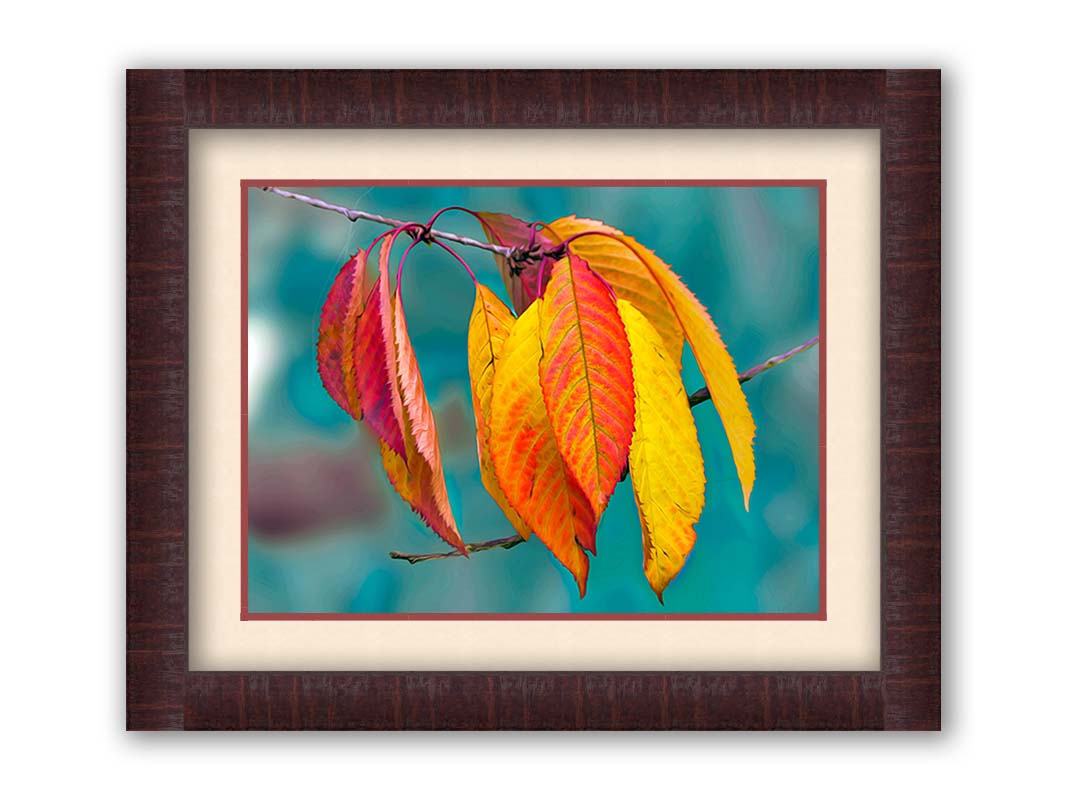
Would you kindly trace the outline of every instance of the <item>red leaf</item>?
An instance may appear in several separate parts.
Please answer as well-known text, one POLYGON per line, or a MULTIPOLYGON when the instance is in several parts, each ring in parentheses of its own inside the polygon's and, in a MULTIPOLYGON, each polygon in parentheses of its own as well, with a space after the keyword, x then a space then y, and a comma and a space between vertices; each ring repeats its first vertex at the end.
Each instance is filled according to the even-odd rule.
POLYGON ((357 420, 362 417, 352 358, 355 327, 364 310, 366 302, 366 251, 359 251, 344 264, 336 277, 324 303, 321 315, 317 348, 318 371, 324 387, 339 406, 357 420))
POLYGON ((384 444, 406 461, 404 430, 404 415, 397 377, 397 359, 392 304, 389 287, 388 257, 394 237, 386 237, 381 243, 379 259, 380 276, 368 295, 366 308, 356 324, 353 357, 361 406, 367 423, 384 444))
MULTIPOLYGON (((533 259, 520 263, 497 254, 496 260, 516 314, 520 315, 537 298, 542 296, 555 260, 546 258, 542 269, 541 260, 533 259), (540 286, 537 281, 540 273, 540 286)), ((539 231, 531 236, 532 224, 506 214, 491 212, 477 212, 489 243, 510 247, 528 248, 531 243, 542 248, 552 249, 556 243, 539 231)))

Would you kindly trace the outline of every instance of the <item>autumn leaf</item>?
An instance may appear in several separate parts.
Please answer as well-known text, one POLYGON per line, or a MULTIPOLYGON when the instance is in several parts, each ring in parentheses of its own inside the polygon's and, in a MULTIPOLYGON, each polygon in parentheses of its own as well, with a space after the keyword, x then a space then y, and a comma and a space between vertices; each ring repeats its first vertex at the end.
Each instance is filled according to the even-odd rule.
MULTIPOLYGON (((535 259, 520 263, 499 254, 494 255, 509 297, 517 314, 523 313, 533 300, 542 295, 555 260, 546 259, 542 269, 540 261, 535 259)), ((543 248, 551 248, 554 242, 541 231, 534 232, 531 224, 506 214, 491 212, 476 212, 489 243, 509 247, 527 248, 532 244, 543 248)))
POLYGON ((491 403, 489 449, 500 485, 508 501, 553 554, 574 575, 581 595, 585 594, 589 561, 579 542, 592 540, 596 525, 593 511, 586 496, 569 471, 557 446, 538 378, 542 349, 539 335, 542 300, 537 298, 521 315, 503 345, 493 384, 491 403))
POLYGON ((387 237, 381 242, 379 260, 379 277, 369 293, 365 310, 356 325, 353 352, 357 385, 362 408, 367 423, 382 442, 402 458, 406 459, 404 415, 397 374, 397 358, 392 301, 389 288, 388 259, 393 237, 387 237))
POLYGON ((636 393, 634 434, 629 457, 632 485, 641 523, 645 576, 661 602, 664 589, 680 571, 696 540, 694 526, 703 509, 705 484, 704 467, 695 425, 681 377, 672 355, 651 323, 628 301, 619 299, 618 308, 630 344, 636 393))
MULTIPOLYGON (((663 290, 640 258, 624 244, 606 236, 581 236, 569 244, 570 252, 577 254, 590 263, 599 275, 604 278, 620 298, 629 301, 653 324, 676 363, 680 365, 684 336, 681 325, 670 305, 664 303, 663 290)), ((619 231, 596 220, 579 218, 572 215, 550 223, 551 235, 560 242, 578 233, 599 230, 615 235, 620 235, 619 231)))
POLYGON ((400 291, 398 286, 393 313, 396 342, 397 370, 403 407, 405 452, 406 460, 410 474, 410 497, 404 496, 414 508, 446 542, 461 550, 466 550, 457 529, 446 488, 437 429, 433 413, 427 398, 423 382, 409 334, 400 291))
MULTIPOLYGON (((540 364, 540 379, 548 415, 562 456, 589 501, 598 520, 619 481, 626 461, 634 425, 634 381, 625 331, 609 286, 582 259, 574 254, 557 262, 546 288, 541 312, 540 333, 543 355, 540 364)), ((590 539, 581 543, 595 553, 595 542, 590 539)))
POLYGON ((466 547, 459 532, 446 496, 444 508, 438 503, 438 495, 444 493, 443 473, 435 471, 416 448, 409 423, 405 428, 406 460, 383 443, 379 444, 384 469, 393 487, 423 521, 445 542, 467 555, 466 547))
POLYGON ((659 333, 667 350, 677 363, 681 348, 675 349, 674 331, 679 328, 689 343, 724 427, 742 489, 747 510, 755 476, 753 444, 755 424, 745 396, 740 387, 735 365, 706 309, 681 280, 654 252, 620 231, 597 221, 563 218, 550 224, 557 234, 570 236, 583 230, 602 231, 615 239, 594 235, 578 237, 570 245, 571 252, 588 258, 593 269, 604 276, 620 296, 630 301, 646 317, 659 333), (649 290, 648 278, 659 290, 658 300, 649 290), (640 276, 644 269, 643 283, 633 283, 634 276, 640 276), (674 317, 674 323, 664 321, 665 312, 674 317), (602 242, 610 242, 615 246, 609 248, 602 242))
POLYGON ((323 386, 338 405, 358 421, 362 417, 353 361, 353 347, 355 339, 355 327, 365 307, 367 291, 366 282, 366 251, 359 251, 342 266, 329 291, 321 313, 317 351, 318 370, 323 386))
POLYGON ((503 493, 489 451, 489 440, 491 420, 491 402, 494 380, 503 345, 515 323, 515 319, 505 304, 490 290, 482 284, 478 284, 469 327, 468 356, 473 406, 477 432, 477 444, 483 484, 520 535, 527 540, 531 531, 503 493))
POLYGON ((447 497, 435 424, 411 344, 400 297, 394 302, 389 290, 388 256, 394 236, 383 240, 379 261, 380 276, 370 292, 366 293, 366 251, 361 251, 342 267, 327 297, 322 314, 318 352, 319 371, 326 389, 338 404, 358 420, 366 410, 366 422, 379 437, 383 465, 392 485, 413 510, 447 543, 467 554, 447 497))

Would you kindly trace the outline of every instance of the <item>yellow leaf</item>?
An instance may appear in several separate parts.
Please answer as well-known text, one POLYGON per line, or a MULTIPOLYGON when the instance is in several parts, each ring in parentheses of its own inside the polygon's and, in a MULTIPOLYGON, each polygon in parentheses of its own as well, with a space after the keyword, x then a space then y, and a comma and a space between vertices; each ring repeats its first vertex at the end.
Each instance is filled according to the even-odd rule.
POLYGON ((560 562, 571 572, 584 596, 589 565, 588 557, 578 542, 592 538, 596 523, 589 501, 568 470, 557 446, 546 408, 538 376, 542 351, 539 333, 542 299, 536 299, 518 319, 503 346, 495 377, 491 401, 489 450, 501 487, 508 501, 560 562))
POLYGON ((631 347, 636 395, 635 431, 630 451, 631 479, 642 528, 645 576, 662 603, 662 591, 680 571, 696 540, 694 526, 704 507, 705 475, 696 429, 677 366, 654 327, 631 303, 619 299, 618 308, 631 347))
POLYGON ((578 238, 570 244, 571 251, 589 260, 591 267, 609 281, 620 297, 629 300, 655 327, 675 363, 680 363, 680 344, 674 340, 674 330, 680 330, 689 343, 724 427, 743 492, 746 510, 755 478, 754 446, 755 424, 738 379, 736 368, 714 323, 705 308, 675 273, 654 252, 620 231, 596 221, 564 218, 551 223, 548 229, 565 238, 583 231, 600 231, 608 236, 591 235, 578 238), (666 324, 663 318, 668 314, 674 317, 674 323, 666 324))
POLYGON ((490 290, 482 284, 478 284, 469 327, 468 354, 472 396, 477 433, 477 444, 483 484, 521 536, 528 540, 531 531, 503 493, 489 451, 489 441, 491 422, 491 402, 494 380, 502 348, 515 323, 515 319, 505 304, 490 290))

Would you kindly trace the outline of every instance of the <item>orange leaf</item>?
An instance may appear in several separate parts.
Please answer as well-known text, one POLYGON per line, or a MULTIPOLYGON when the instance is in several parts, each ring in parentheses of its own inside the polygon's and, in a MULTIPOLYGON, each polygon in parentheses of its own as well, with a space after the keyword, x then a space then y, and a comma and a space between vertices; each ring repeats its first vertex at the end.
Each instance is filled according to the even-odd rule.
POLYGON ((490 289, 478 283, 470 321, 468 345, 469 366, 473 404, 477 433, 477 443, 483 484, 521 536, 528 540, 531 531, 503 493, 489 453, 489 442, 491 419, 491 402, 494 380, 503 345, 516 321, 507 307, 490 289))
MULTIPOLYGON (((608 282, 619 298, 628 300, 653 324, 676 363, 680 364, 684 338, 682 328, 671 307, 663 301, 663 292, 643 262, 625 244, 603 236, 582 236, 571 243, 570 250, 584 258, 608 282)), ((601 230, 614 234, 621 233, 597 220, 577 218, 573 215, 551 222, 551 234, 560 242, 573 235, 584 231, 601 230)))
MULTIPOLYGON (((540 336, 544 354, 540 364, 540 380, 551 424, 562 456, 588 499, 598 520, 618 482, 626 462, 634 425, 634 384, 630 354, 625 331, 609 287, 582 258, 574 255, 557 262, 545 291, 540 324, 540 336)), ((581 542, 595 553, 594 541, 581 542)))
POLYGON ((366 308, 356 324, 353 358, 359 395, 366 421, 381 441, 402 458, 406 458, 404 415, 397 377, 397 360, 392 303, 389 286, 388 256, 394 237, 386 237, 381 244, 379 260, 380 275, 368 297, 366 308))
POLYGON ((403 406, 405 446, 405 453, 411 477, 411 497, 404 496, 443 539, 458 549, 465 550, 454 519, 447 492, 435 420, 430 406, 408 332, 401 294, 398 287, 393 314, 396 340, 397 370, 403 406))
POLYGON ((667 349, 677 363, 681 347, 675 350, 674 336, 675 324, 689 343, 724 427, 743 492, 746 510, 755 478, 754 444, 755 424, 738 380, 736 368, 714 323, 705 308, 668 265, 653 252, 622 232, 596 221, 565 218, 551 223, 552 231, 570 236, 582 230, 603 231, 616 239, 600 236, 582 236, 570 244, 572 251, 588 257, 594 269, 605 274, 620 296, 628 300, 647 317, 662 338, 667 349), (632 276, 641 274, 641 269, 660 291, 658 296, 649 295, 647 279, 640 291, 628 282, 632 276), (673 315, 676 323, 664 324, 665 312, 673 315))
MULTIPOLYGON (((530 260, 520 264, 504 256, 494 254, 509 297, 517 314, 523 313, 533 300, 542 295, 554 261, 548 260, 541 271, 539 260, 530 260), (538 285, 539 276, 542 284, 538 285)), ((529 223, 506 214, 490 212, 478 212, 478 218, 490 243, 510 247, 527 248, 532 243, 536 246, 551 247, 554 242, 542 232, 532 233, 532 227, 529 223)))
POLYGON ((420 371, 409 335, 403 306, 401 293, 397 291, 394 302, 393 311, 394 330, 397 358, 397 373, 403 406, 411 423, 412 434, 418 451, 429 461, 440 460, 438 436, 434 416, 426 395, 420 371))
POLYGON ((416 448, 409 424, 405 430, 406 460, 383 443, 379 445, 385 471, 395 490, 441 539, 466 555, 467 551, 448 505, 443 508, 438 504, 438 494, 443 493, 443 474, 433 469, 416 448))
POLYGON ((324 387, 339 406, 357 420, 362 418, 353 360, 353 349, 355 338, 355 327, 365 307, 367 291, 366 280, 366 251, 359 251, 344 264, 337 275, 324 303, 321 315, 317 348, 318 371, 324 387))
POLYGON ((695 424, 677 366, 654 327, 631 303, 619 299, 618 307, 631 348, 636 396, 635 430, 629 456, 632 484, 642 528, 645 576, 662 603, 662 591, 680 571, 696 540, 694 525, 703 510, 705 498, 704 467, 695 424))
POLYGON ((542 300, 537 299, 519 318, 504 343, 496 371, 491 400, 490 454, 502 489, 508 501, 554 555, 575 577, 580 593, 584 597, 589 566, 588 557, 579 542, 593 539, 596 522, 587 498, 569 472, 556 444, 538 378, 538 364, 542 353, 539 335, 542 300))

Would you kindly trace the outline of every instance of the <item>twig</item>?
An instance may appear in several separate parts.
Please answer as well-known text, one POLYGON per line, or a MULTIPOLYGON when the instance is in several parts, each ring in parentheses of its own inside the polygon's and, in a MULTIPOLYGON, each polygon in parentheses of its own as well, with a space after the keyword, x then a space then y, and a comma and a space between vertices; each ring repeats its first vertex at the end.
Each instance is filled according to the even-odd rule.
MULTIPOLYGON (((772 357, 761 363, 739 374, 738 379, 739 384, 743 384, 762 373, 787 361, 797 355, 815 346, 819 341, 819 336, 815 336, 802 344, 780 354, 772 357)), ((689 405, 692 407, 709 399, 709 393, 706 386, 692 393, 689 397, 689 405)))
MULTIPOLYGON (((275 187, 264 186, 262 190, 321 209, 335 212, 347 217, 350 221, 365 220, 393 227, 419 224, 395 219, 330 203, 319 199, 275 187)), ((471 238, 436 229, 432 229, 425 234, 425 239, 442 239, 466 246, 477 248, 510 258, 514 258, 517 252, 517 248, 494 245, 471 238)))
MULTIPOLYGON (((767 360, 739 374, 738 381, 742 384, 805 351, 815 346, 819 341, 819 337, 815 336, 802 344, 767 360)), ((510 549, 526 541, 517 534, 512 536, 467 544, 468 553, 474 553, 497 548, 510 549)), ((418 554, 390 552, 390 558, 404 560, 412 564, 428 561, 462 556, 461 552, 457 550, 440 553, 418 554)), ((706 386, 689 394, 688 401, 691 408, 710 399, 710 395, 706 386)), ((625 479, 630 471, 628 463, 621 474, 620 481, 625 479)))
MULTIPOLYGON (((467 544, 468 553, 474 553, 497 548, 509 549, 525 541, 520 535, 467 544)), ((389 554, 392 559, 407 560, 411 565, 425 561, 456 557, 460 557, 462 553, 458 550, 441 553, 419 554, 405 553, 394 551, 389 554)))

